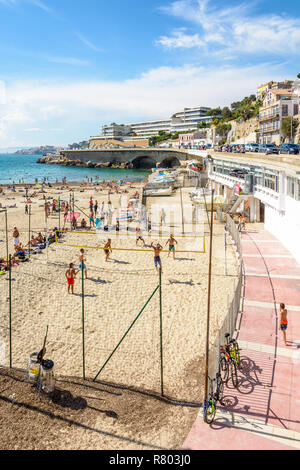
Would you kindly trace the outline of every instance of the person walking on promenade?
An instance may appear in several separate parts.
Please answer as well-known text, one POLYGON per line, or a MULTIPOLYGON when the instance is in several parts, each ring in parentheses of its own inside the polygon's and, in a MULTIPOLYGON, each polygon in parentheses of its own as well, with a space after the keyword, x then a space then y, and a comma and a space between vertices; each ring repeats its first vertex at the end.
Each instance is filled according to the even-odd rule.
POLYGON ((238 231, 241 232, 242 222, 242 214, 239 214, 238 217, 238 231))
POLYGON ((243 215, 241 221, 241 230, 244 230, 245 232, 246 228, 246 219, 245 215, 243 215))
POLYGON ((280 325, 279 329, 283 332, 283 336, 285 344, 286 345, 287 345, 286 340, 286 332, 288 324, 287 317, 287 310, 284 303, 280 303, 280 325))

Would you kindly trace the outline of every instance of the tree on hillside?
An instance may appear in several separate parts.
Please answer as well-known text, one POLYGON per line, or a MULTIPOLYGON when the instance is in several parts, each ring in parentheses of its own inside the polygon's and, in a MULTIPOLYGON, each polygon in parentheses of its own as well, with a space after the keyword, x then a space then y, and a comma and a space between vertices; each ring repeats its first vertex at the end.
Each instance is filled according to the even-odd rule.
POLYGON ((218 134, 223 136, 227 135, 227 134, 231 129, 231 125, 229 124, 223 123, 225 122, 221 122, 216 126, 216 130, 218 134))
POLYGON ((300 72, 297 76, 298 79, 300 79, 300 72))
POLYGON ((199 124, 198 125, 198 129, 203 129, 209 127, 209 123, 208 123, 204 121, 199 124))
POLYGON ((221 115, 221 109, 219 106, 218 108, 214 108, 206 112, 206 115, 209 116, 216 116, 221 115))
POLYGON ((282 129, 281 127, 282 135, 283 139, 289 138, 290 142, 294 139, 299 122, 296 118, 287 117, 282 119, 282 129))
POLYGON ((224 107, 221 112, 222 118, 226 120, 227 119, 231 119, 232 115, 231 111, 229 107, 224 107))

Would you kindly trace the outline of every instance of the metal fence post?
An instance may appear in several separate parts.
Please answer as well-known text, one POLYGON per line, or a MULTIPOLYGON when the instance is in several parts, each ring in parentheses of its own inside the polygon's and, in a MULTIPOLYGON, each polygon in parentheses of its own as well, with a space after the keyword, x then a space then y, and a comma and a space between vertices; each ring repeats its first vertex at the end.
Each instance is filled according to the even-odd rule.
POLYGON ((11 279, 11 255, 9 255, 9 340, 10 360, 10 368, 12 368, 12 298, 11 279))
POLYGON ((8 224, 7 209, 5 209, 5 217, 6 233, 6 259, 8 263, 9 256, 8 241, 8 224))
POLYGON ((83 378, 85 381, 85 320, 84 301, 84 263, 82 260, 81 264, 82 280, 82 350, 83 370, 83 378))
POLYGON ((160 266, 159 273, 159 291, 160 311, 160 345, 161 373, 161 396, 164 396, 164 391, 163 372, 163 334, 162 315, 162 269, 160 266))
POLYGON ((29 224, 28 228, 29 244, 29 259, 31 255, 31 205, 29 205, 29 224))
POLYGON ((61 206, 60 195, 58 200, 59 204, 59 232, 61 229, 61 206))

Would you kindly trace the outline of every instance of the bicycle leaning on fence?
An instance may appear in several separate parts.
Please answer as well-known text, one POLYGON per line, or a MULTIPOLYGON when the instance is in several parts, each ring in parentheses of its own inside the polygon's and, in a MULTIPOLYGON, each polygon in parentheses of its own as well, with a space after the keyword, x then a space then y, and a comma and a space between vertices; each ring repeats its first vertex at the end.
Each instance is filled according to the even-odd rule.
POLYGON ((215 417, 217 407, 216 405, 218 401, 222 404, 224 385, 220 373, 217 373, 216 378, 212 379, 209 376, 208 378, 210 382, 209 389, 209 393, 208 397, 204 400, 203 407, 203 417, 204 421, 208 424, 212 423, 215 417), (214 391, 214 382, 216 382, 216 388, 214 391))
POLYGON ((236 388, 238 385, 238 380, 237 369, 240 368, 240 349, 238 344, 236 340, 232 338, 230 340, 230 333, 225 334, 226 342, 225 346, 220 346, 220 368, 222 376, 222 381, 227 382, 230 375, 232 384, 236 388))

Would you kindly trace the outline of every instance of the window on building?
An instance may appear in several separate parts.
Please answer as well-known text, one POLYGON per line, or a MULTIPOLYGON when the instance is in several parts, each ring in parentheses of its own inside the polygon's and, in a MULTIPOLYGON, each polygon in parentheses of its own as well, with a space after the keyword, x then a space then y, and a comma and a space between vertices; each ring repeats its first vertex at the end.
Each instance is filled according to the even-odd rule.
POLYGON ((295 184, 296 182, 294 178, 288 177, 287 178, 287 195, 293 198, 295 197, 295 184))
POLYGON ((300 201, 300 180, 297 180, 297 187, 298 185, 297 192, 297 200, 300 201))
POLYGON ((282 115, 283 117, 287 117, 288 115, 288 105, 282 105, 282 115))
POLYGON ((294 104, 294 110, 293 114, 296 115, 299 113, 299 105, 298 104, 294 104))
POLYGON ((264 182, 264 186, 274 191, 277 191, 278 193, 278 176, 275 175, 267 172, 265 174, 264 182))
POLYGON ((256 170, 255 176, 254 179, 254 184, 256 184, 262 186, 263 186, 263 180, 264 178, 263 179, 264 174, 263 176, 263 171, 259 170, 256 170))

